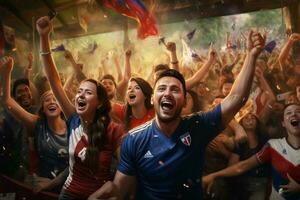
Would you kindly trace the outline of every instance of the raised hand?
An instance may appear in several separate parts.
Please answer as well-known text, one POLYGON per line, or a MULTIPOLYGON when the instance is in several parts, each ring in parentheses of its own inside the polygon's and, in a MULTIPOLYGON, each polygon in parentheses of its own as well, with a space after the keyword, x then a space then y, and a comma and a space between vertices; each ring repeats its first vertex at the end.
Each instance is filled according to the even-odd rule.
POLYGON ((131 49, 127 49, 125 53, 126 58, 130 58, 132 54, 132 53, 131 49))
POLYGON ((33 60, 33 56, 32 52, 30 52, 27 57, 28 61, 28 69, 31 69, 32 68, 33 60))
POLYGON ((212 60, 216 58, 217 54, 216 50, 214 48, 212 42, 209 49, 208 59, 211 60, 212 58, 212 60))
POLYGON ((289 40, 292 42, 296 42, 300 40, 300 34, 298 33, 293 33, 289 36, 289 40))
POLYGON ((259 55, 263 50, 265 46, 266 36, 259 33, 255 31, 251 30, 248 36, 247 45, 247 49, 250 54, 256 57, 260 56, 259 55))
POLYGON ((167 50, 171 52, 175 52, 176 50, 176 44, 173 42, 168 42, 166 45, 167 50))
POLYGON ((52 23, 49 18, 48 16, 44 16, 44 17, 39 18, 36 23, 36 27, 38 32, 40 36, 48 36, 49 34, 52 30, 52 23))
POLYGON ((0 59, 0 73, 4 75, 8 75, 10 72, 11 74, 11 72, 13 68, 14 62, 13 58, 9 56, 6 56, 0 59))

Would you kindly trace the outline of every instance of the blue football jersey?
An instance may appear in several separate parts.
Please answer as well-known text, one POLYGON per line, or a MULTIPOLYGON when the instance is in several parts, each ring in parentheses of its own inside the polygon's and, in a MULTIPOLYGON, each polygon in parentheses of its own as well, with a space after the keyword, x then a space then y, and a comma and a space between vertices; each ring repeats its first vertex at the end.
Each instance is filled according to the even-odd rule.
POLYGON ((201 199, 202 195, 201 180, 204 156, 204 152, 207 145, 215 136, 223 130, 221 115, 221 107, 220 105, 210 112, 200 112, 183 118, 180 123, 175 132, 169 137, 162 133, 158 127, 155 120, 153 120, 129 132, 122 144, 121 149, 121 156, 118 170, 124 174, 137 177, 137 188, 136 199, 146 200, 149 199, 201 199))

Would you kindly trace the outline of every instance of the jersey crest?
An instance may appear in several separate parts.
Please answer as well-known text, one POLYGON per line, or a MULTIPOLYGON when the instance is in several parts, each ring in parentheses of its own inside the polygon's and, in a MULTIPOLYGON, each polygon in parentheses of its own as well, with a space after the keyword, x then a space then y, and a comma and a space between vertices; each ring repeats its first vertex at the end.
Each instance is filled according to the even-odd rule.
POLYGON ((188 132, 186 133, 180 137, 181 140, 184 145, 189 146, 190 146, 192 141, 191 138, 190 133, 188 132))

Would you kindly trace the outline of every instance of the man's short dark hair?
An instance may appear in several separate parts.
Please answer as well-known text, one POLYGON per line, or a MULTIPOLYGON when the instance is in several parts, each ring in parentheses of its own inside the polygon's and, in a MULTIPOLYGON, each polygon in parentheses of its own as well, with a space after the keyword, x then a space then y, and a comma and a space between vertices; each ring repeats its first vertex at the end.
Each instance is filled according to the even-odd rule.
POLYGON ((157 81, 162 78, 165 77, 173 77, 177 79, 181 82, 183 89, 185 97, 186 95, 186 87, 185 80, 182 74, 176 70, 172 69, 167 69, 169 70, 165 70, 160 73, 157 77, 155 81, 155 84, 153 85, 156 85, 157 81))
POLYGON ((170 69, 168 65, 166 64, 159 64, 155 66, 154 69, 154 73, 156 73, 156 72, 170 69))
POLYGON ((284 113, 287 107, 288 107, 292 105, 300 106, 300 103, 296 102, 292 102, 294 103, 285 104, 283 110, 282 114, 281 115, 281 119, 284 120, 284 113))
POLYGON ((117 85, 114 77, 110 74, 108 74, 104 75, 101 79, 101 83, 104 79, 107 79, 112 80, 116 88, 117 86, 117 85))
POLYGON ((19 78, 21 79, 16 79, 13 84, 13 89, 12 93, 15 98, 16 96, 16 90, 19 85, 28 85, 26 86, 30 87, 30 84, 28 79, 26 78, 19 78))

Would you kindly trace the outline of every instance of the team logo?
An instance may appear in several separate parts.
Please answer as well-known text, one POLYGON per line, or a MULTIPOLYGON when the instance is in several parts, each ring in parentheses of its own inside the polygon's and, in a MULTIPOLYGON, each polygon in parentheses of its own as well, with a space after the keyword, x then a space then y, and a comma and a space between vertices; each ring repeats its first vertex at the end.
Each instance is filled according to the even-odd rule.
POLYGON ((189 146, 191 145, 191 137, 188 131, 187 133, 186 133, 180 137, 181 140, 184 145, 189 146))

